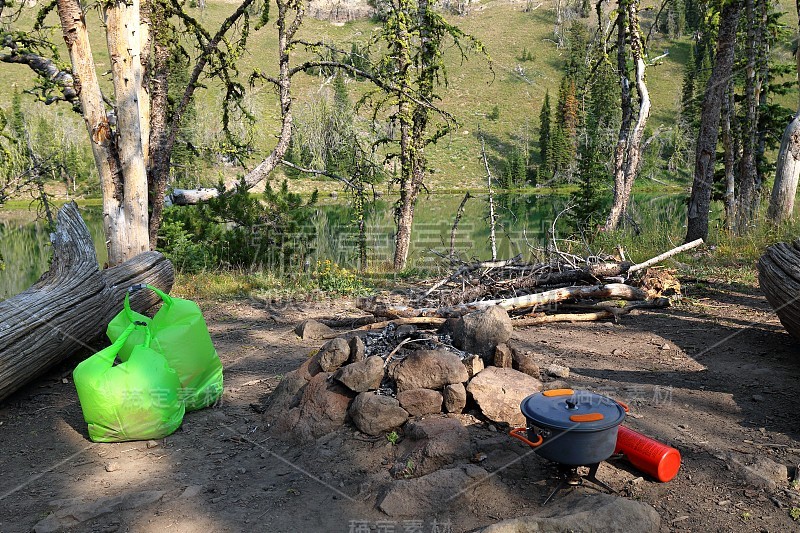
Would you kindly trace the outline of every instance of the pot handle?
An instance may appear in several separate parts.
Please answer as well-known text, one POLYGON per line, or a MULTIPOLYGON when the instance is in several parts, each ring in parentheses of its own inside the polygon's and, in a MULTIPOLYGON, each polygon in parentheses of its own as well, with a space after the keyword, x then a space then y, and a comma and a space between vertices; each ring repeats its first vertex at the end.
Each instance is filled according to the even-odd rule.
POLYGON ((519 440, 523 442, 533 448, 535 448, 541 445, 543 441, 542 435, 537 435, 538 439, 535 443, 529 440, 520 433, 527 432, 527 428, 513 428, 509 433, 510 436, 519 440))
POLYGON ((617 400, 615 400, 624 410, 627 414, 628 412, 629 414, 630 410, 629 406, 625 403, 621 401, 617 400))

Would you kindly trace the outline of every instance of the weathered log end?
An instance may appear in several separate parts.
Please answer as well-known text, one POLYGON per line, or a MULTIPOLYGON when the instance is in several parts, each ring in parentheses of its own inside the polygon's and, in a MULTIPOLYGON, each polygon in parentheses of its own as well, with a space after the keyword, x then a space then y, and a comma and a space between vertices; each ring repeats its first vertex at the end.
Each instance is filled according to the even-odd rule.
POLYGON ((786 329, 795 339, 800 340, 800 239, 791 244, 779 243, 769 247, 758 261, 759 281, 761 289, 786 329))
MULTIPOLYGON (((92 239, 75 203, 67 203, 58 213, 56 229, 52 237, 53 247, 53 258, 50 269, 29 289, 0 303, 0 401, 53 366, 81 352, 90 352, 104 337, 106 327, 111 318, 122 309, 125 291, 131 284, 148 283, 166 291, 171 289, 174 279, 174 271, 171 263, 159 252, 145 252, 113 268, 100 271, 92 239)), ((160 301, 149 291, 140 291, 132 297, 132 308, 145 313, 160 301)))

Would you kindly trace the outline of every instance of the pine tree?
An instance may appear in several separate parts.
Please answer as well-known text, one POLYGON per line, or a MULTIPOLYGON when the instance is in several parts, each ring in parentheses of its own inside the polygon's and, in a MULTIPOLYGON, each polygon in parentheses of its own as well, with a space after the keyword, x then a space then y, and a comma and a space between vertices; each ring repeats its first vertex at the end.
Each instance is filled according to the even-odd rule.
POLYGON ((697 106, 694 99, 695 93, 695 75, 696 77, 694 45, 685 66, 681 94, 679 122, 687 131, 691 129, 696 116, 696 110, 697 106))
POLYGON ((12 96, 12 102, 11 115, 9 123, 11 134, 19 141, 25 141, 25 115, 22 106, 21 94, 15 86, 12 96))
POLYGON ((550 161, 551 135, 551 106, 550 102, 549 91, 546 91, 544 101, 541 109, 540 116, 539 148, 540 152, 540 171, 548 177, 552 175, 552 166, 550 161))
POLYGON ((580 101, 583 95, 582 91, 586 84, 587 78, 589 74, 589 63, 587 59, 590 49, 590 34, 586 26, 583 22, 576 20, 571 25, 569 31, 569 51, 564 75, 572 81, 577 89, 576 96, 580 101))
POLYGON ((576 94, 576 88, 575 81, 569 77, 565 76, 562 80, 559 92, 559 98, 557 110, 557 117, 559 124, 561 124, 570 141, 574 144, 577 135, 580 122, 580 112, 579 103, 576 94))

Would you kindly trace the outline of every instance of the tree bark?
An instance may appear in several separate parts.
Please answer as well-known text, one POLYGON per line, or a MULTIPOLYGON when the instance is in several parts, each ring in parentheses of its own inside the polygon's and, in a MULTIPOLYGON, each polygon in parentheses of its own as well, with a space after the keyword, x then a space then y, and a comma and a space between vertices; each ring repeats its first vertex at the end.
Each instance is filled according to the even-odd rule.
MULTIPOLYGON (((793 119, 786 128, 783 134, 776 164, 776 175, 768 209, 768 217, 774 224, 780 224, 793 218, 794 205, 800 173, 800 106, 793 119)), ((798 82, 800 88, 800 50, 796 54, 796 71, 798 82)), ((800 0, 796 0, 796 10, 798 18, 798 31, 800 31, 800 0)))
POLYGON ((615 155, 615 176, 613 204, 606 222, 606 232, 616 229, 629 206, 631 191, 641 165, 642 140, 651 105, 649 94, 645 81, 644 47, 639 26, 639 0, 628 0, 624 6, 628 16, 622 17, 620 8, 620 19, 618 45, 622 45, 623 54, 618 52, 618 61, 622 74, 623 121, 615 155), (630 38, 630 48, 635 67, 635 80, 640 103, 637 120, 633 130, 628 132, 632 121, 632 103, 629 82, 623 66, 627 59, 624 54, 624 39, 625 31, 626 26, 630 38), (628 24, 623 24, 626 17, 628 24))
POLYGON ((744 103, 745 112, 742 124, 742 155, 739 163, 739 197, 736 212, 736 223, 735 230, 740 234, 745 233, 755 217, 759 200, 760 184, 756 164, 756 148, 758 125, 756 64, 759 32, 757 30, 758 22, 755 18, 755 0, 745 0, 745 16, 747 27, 746 57, 744 103))
POLYGON ((117 156, 115 138, 108 121, 96 72, 84 16, 79 0, 58 0, 57 7, 64 38, 69 54, 73 71, 77 84, 82 113, 90 138, 91 147, 100 178, 103 197, 103 220, 109 254, 110 263, 118 255, 113 231, 116 227, 116 214, 121 196, 122 174, 117 156))
POLYGON ((414 113, 412 104, 405 95, 411 94, 411 75, 410 71, 412 67, 411 52, 412 39, 408 25, 410 21, 404 20, 395 27, 395 42, 392 47, 401 94, 397 109, 397 117, 400 127, 400 144, 399 149, 400 167, 400 196, 397 206, 397 232, 395 238, 395 249, 393 265, 394 270, 398 271, 405 268, 410 247, 412 225, 417 191, 415 185, 414 128, 414 113))
POLYGON ((728 231, 732 231, 734 226, 735 216, 735 173, 734 169, 735 159, 735 155, 732 127, 732 122, 734 111, 734 98, 731 84, 729 83, 723 103, 722 112, 722 137, 724 160, 724 169, 726 188, 724 200, 725 214, 725 226, 728 231))
POLYGON ((149 94, 152 108, 150 119, 148 181, 148 201, 150 209, 149 232, 150 249, 156 249, 158 233, 163 216, 164 198, 170 172, 170 159, 171 149, 168 145, 169 132, 168 127, 168 73, 170 53, 170 34, 166 19, 166 9, 160 0, 154 0, 150 15, 153 37, 153 49, 149 80, 149 94))
POLYGON ((281 162, 289 147, 293 122, 293 115, 291 109, 292 99, 291 95, 290 52, 293 45, 293 38, 301 23, 305 12, 304 2, 293 3, 289 0, 278 0, 278 17, 277 21, 278 33, 279 76, 277 82, 281 115, 281 127, 276 145, 272 151, 264 160, 245 176, 245 182, 250 189, 271 173, 281 162), (293 6, 295 10, 295 18, 287 24, 287 18, 289 11, 293 6))
POLYGON ((612 206, 604 228, 608 231, 616 228, 622 216, 623 198, 625 187, 625 157, 632 120, 632 99, 628 75, 626 47, 627 21, 627 10, 619 8, 617 16, 617 66, 620 78, 621 94, 621 107, 622 115, 619 133, 614 155, 614 181, 612 206))
POLYGON ((143 74, 140 55, 141 51, 139 6, 139 0, 131 0, 130 4, 120 1, 106 8, 106 36, 110 59, 115 98, 117 121, 117 149, 122 174, 120 183, 114 183, 108 192, 113 194, 114 202, 104 214, 110 225, 109 265, 115 265, 150 249, 148 219, 147 173, 142 135, 140 99, 142 92, 143 74))
POLYGON ((768 248, 759 260, 758 265, 760 287, 786 329, 794 338, 800 341, 800 301, 798 297, 800 290, 800 240, 791 244, 785 243, 778 243, 768 248))
POLYGON ((793 218, 794 205, 800 173, 800 109, 786 128, 783 134, 776 165, 776 175, 768 210, 768 217, 773 223, 780 224, 793 218))
MULTIPOLYGON (((104 334, 107 323, 122 307, 124 293, 131 284, 150 283, 168 292, 173 282, 173 267, 158 251, 143 253, 116 267, 101 271, 98 267, 93 241, 74 203, 67 203, 58 213, 56 230, 52 236, 53 258, 50 269, 32 287, 16 296, 0 302, 0 401, 53 366, 100 341, 104 334)), ((143 313, 159 302, 158 298, 146 291, 137 291, 131 298, 132 307, 143 313)))
POLYGON ((713 179, 722 103, 731 75, 736 42, 736 32, 742 8, 741 0, 734 0, 723 5, 717 39, 717 48, 714 66, 706 87, 702 105, 701 120, 697 143, 694 179, 688 209, 688 213, 686 242, 708 237, 708 222, 713 179))

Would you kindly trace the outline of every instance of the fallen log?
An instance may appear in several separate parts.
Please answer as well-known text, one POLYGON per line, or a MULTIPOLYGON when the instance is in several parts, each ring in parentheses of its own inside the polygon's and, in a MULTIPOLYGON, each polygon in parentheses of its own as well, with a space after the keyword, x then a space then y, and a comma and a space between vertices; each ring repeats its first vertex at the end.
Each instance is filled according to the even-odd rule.
MULTIPOLYGON (((669 300, 666 298, 659 298, 648 302, 636 302, 620 307, 605 306, 600 304, 591 307, 597 311, 582 313, 570 313, 529 317, 511 320, 514 327, 522 327, 552 323, 567 322, 578 322, 597 321, 609 318, 613 318, 616 322, 622 316, 627 314, 636 309, 659 309, 669 307, 669 300)), ((570 307, 579 308, 584 307, 579 305, 570 307)))
POLYGON ((568 286, 539 293, 504 299, 476 301, 447 307, 414 308, 403 305, 394 305, 378 303, 370 299, 361 301, 356 304, 358 308, 378 316, 395 319, 403 319, 417 317, 425 317, 448 318, 461 316, 470 312, 496 305, 508 311, 525 309, 562 302, 567 300, 596 299, 608 298, 635 301, 642 301, 647 299, 647 293, 639 288, 623 284, 614 283, 605 285, 583 286, 568 286))
MULTIPOLYGON (((145 252, 116 267, 105 270, 99 269, 93 241, 75 203, 71 202, 62 207, 58 213, 56 231, 51 235, 53 257, 50 269, 30 288, 15 296, 0 302, 0 401, 53 366, 84 350, 95 351, 95 346, 104 336, 107 323, 121 309, 125 292, 131 284, 148 283, 168 292, 172 285, 174 276, 172 264, 159 252, 145 252)), ((131 297, 131 306, 139 312, 145 312, 161 301, 150 291, 137 291, 131 297)))
POLYGON ((758 261, 759 281, 760 287, 785 328, 795 339, 800 340, 800 265, 800 240, 796 240, 793 244, 779 243, 769 247, 758 261))
POLYGON ((198 189, 173 189, 169 197, 173 205, 181 206, 190 205, 194 205, 212 198, 219 196, 219 191, 215 188, 200 188, 198 189))
POLYGON ((534 294, 505 299, 474 302, 469 305, 479 308, 484 308, 496 305, 508 311, 556 303, 571 299, 610 298, 629 300, 646 300, 647 294, 639 288, 623 284, 613 283, 603 285, 566 287, 534 294))

